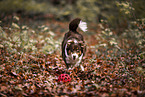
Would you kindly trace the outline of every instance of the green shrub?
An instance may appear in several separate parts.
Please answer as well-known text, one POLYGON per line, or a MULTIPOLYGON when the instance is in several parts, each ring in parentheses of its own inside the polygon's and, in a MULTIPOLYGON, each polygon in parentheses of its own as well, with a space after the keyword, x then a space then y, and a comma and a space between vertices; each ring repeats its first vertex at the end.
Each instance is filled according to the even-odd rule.
MULTIPOLYGON (((38 30, 34 29, 31 28, 26 25, 21 25, 17 23, 13 22, 12 23, 11 28, 4 27, 9 31, 7 32, 3 31, 3 30, 4 29, 0 28, 1 33, 0 36, 2 39, 0 40, 1 42, 1 47, 6 48, 7 48, 7 52, 8 51, 11 53, 35 53, 42 52, 46 54, 49 54, 54 53, 55 50, 60 50, 58 49, 60 45, 60 44, 59 40, 54 40, 54 38, 55 34, 49 29, 50 28, 44 25, 38 26, 38 30), (38 31, 39 31, 39 33, 35 32, 38 31)), ((13 17, 16 18, 16 16, 13 17)))

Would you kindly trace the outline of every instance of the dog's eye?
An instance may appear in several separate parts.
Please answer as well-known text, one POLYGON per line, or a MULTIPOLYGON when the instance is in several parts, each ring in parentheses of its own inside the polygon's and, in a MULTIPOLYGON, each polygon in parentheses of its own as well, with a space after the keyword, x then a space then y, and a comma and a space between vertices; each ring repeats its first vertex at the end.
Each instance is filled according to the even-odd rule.
POLYGON ((80 49, 79 54, 81 54, 81 50, 80 49))
POLYGON ((71 53, 70 49, 68 52, 69 56, 71 53))
POLYGON ((75 47, 73 47, 73 50, 75 50, 75 47))

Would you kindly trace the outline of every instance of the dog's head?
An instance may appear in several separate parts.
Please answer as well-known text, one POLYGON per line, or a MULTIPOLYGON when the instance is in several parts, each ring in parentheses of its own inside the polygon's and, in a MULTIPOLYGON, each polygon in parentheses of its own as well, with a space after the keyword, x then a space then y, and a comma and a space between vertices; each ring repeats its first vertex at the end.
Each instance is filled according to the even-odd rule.
POLYGON ((79 59, 81 55, 82 57, 82 43, 75 39, 72 39, 68 40, 65 46, 65 53, 66 57, 70 57, 72 61, 73 60, 76 61, 74 60, 78 60, 78 57, 79 59))

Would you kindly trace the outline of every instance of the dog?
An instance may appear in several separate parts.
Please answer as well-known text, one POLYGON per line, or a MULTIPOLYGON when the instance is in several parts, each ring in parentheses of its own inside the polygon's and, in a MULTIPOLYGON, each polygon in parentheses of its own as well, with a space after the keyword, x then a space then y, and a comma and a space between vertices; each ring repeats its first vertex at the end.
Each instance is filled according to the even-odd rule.
POLYGON ((87 30, 87 23, 82 21, 80 18, 75 18, 77 19, 72 20, 69 25, 69 30, 66 34, 65 32, 64 40, 63 38, 61 49, 62 47, 62 57, 65 63, 67 68, 70 69, 72 69, 76 67, 80 66, 81 70, 84 71, 84 67, 80 64, 82 60, 85 55, 86 49, 86 44, 85 44, 83 36, 77 31, 78 26, 82 31, 86 32, 87 30))

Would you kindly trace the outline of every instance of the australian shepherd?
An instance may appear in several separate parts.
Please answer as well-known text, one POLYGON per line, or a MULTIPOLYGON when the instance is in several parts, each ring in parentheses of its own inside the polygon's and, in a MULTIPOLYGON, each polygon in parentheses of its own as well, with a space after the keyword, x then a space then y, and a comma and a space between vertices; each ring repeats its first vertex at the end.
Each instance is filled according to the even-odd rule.
POLYGON ((80 66, 81 70, 84 71, 84 68, 82 64, 80 64, 84 56, 86 51, 86 47, 83 37, 77 30, 78 26, 82 31, 86 32, 87 30, 87 26, 86 22, 84 22, 79 18, 75 18, 77 19, 72 20, 69 25, 69 31, 66 33, 65 34, 64 38, 62 42, 62 56, 65 63, 68 69, 80 66))

